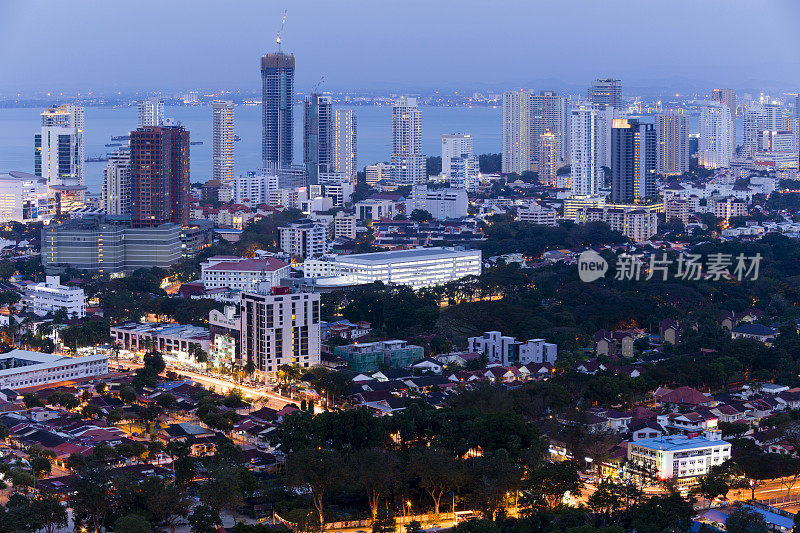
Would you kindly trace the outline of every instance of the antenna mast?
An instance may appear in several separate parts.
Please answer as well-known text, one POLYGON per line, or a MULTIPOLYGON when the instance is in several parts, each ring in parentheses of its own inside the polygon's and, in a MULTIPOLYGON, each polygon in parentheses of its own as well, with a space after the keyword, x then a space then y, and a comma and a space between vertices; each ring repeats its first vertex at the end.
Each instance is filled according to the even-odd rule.
POLYGON ((284 12, 282 20, 281 27, 278 33, 277 34, 276 42, 278 47, 278 51, 281 52, 281 34, 283 31, 285 24, 286 20, 287 10, 284 10, 284 12))

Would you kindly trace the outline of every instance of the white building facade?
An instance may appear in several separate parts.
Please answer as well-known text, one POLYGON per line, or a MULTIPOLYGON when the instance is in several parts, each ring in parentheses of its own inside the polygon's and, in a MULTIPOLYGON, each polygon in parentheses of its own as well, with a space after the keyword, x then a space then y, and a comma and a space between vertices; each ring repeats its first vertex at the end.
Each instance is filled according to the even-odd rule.
POLYGON ((245 258, 222 256, 214 256, 201 263, 201 280, 206 289, 224 287, 244 291, 253 291, 280 285, 281 279, 289 277, 290 265, 273 257, 255 258, 245 258))
POLYGON ((466 190, 457 188, 446 188, 430 189, 425 185, 415 185, 412 190, 412 195, 407 204, 407 213, 411 214, 416 209, 428 211, 435 219, 450 219, 461 218, 467 216, 468 198, 466 190))
POLYGON ((22 303, 24 308, 38 315, 43 316, 63 309, 69 318, 85 318, 86 312, 87 300, 83 289, 61 285, 59 276, 46 276, 45 282, 28 285, 23 294, 22 303))
POLYGON ((402 97, 393 105, 391 176, 394 183, 402 185, 414 185, 427 181, 426 162, 425 157, 422 153, 422 116, 417 104, 416 98, 402 97))
POLYGON ((733 151, 733 124, 729 108, 719 102, 706 102, 701 108, 701 112, 699 125, 700 131, 698 163, 708 169, 725 168, 729 166, 733 151))
POLYGON ((233 101, 225 100, 212 102, 212 178, 228 184, 234 177, 234 156, 235 128, 234 105, 233 101))
POLYGON ((45 385, 64 381, 95 377, 108 374, 108 357, 104 355, 93 355, 77 357, 71 357, 15 349, 9 352, 0 354, 0 388, 7 388, 14 389, 45 385))

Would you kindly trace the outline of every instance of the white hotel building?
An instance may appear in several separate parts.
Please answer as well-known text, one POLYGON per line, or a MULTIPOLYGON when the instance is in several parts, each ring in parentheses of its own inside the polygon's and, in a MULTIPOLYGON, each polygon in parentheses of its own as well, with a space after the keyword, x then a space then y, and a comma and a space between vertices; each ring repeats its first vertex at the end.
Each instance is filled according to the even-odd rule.
POLYGON ((222 288, 228 288, 243 291, 252 291, 266 288, 265 284, 271 287, 280 285, 280 280, 290 275, 290 265, 273 257, 257 258, 243 258, 232 256, 214 256, 201 263, 201 279, 205 289, 222 288))
POLYGON ((691 437, 680 435, 674 435, 638 440, 628 443, 628 461, 637 470, 659 479, 675 479, 679 487, 693 484, 699 477, 708 473, 710 467, 721 464, 731 457, 731 444, 721 439, 721 431, 706 431, 702 437, 691 437))
POLYGON ((471 275, 481 275, 482 258, 480 250, 459 250, 441 247, 431 247, 341 256, 336 258, 340 274, 347 277, 357 284, 366 284, 381 280, 384 284, 406 285, 415 289, 439 285, 471 275))
POLYGON ((46 282, 28 285, 25 290, 22 300, 23 305, 25 309, 41 316, 64 309, 70 318, 82 318, 86 316, 87 300, 83 289, 61 285, 59 276, 46 276, 46 282))
POLYGON ((30 387, 104 375, 108 373, 108 357, 104 355, 94 355, 78 357, 68 357, 52 354, 15 349, 0 355, 0 388, 9 388, 13 389, 30 387))

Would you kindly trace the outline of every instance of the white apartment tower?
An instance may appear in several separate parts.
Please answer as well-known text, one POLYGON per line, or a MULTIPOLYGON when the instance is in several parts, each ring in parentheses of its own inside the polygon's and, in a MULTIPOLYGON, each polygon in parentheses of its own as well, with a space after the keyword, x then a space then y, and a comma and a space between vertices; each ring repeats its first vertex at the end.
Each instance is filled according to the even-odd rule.
POLYGON ((720 102, 707 102, 702 106, 699 127, 700 131, 699 148, 699 165, 709 169, 724 168, 728 167, 732 156, 733 148, 733 122, 729 108, 720 102))
POLYGON ((656 169, 659 174, 666 175, 680 175, 689 171, 688 128, 686 116, 681 113, 671 111, 666 113, 656 114, 655 119, 656 145, 656 169))
POLYGON ((571 110, 570 121, 570 155, 572 195, 577 196, 597 196, 604 177, 601 145, 605 127, 604 112, 599 110, 588 104, 581 104, 571 110))
POLYGON ((122 148, 110 156, 107 164, 103 171, 103 181, 102 198, 104 207, 107 213, 111 215, 125 215, 130 214, 131 191, 130 184, 130 152, 128 148, 122 148))
POLYGON ((450 182, 453 187, 471 190, 476 189, 479 170, 479 161, 473 150, 473 138, 471 134, 456 133, 442 135, 442 176, 450 182))
POLYGON ((539 95, 530 94, 530 110, 531 114, 530 121, 530 146, 533 157, 538 159, 539 150, 538 143, 543 133, 548 132, 555 138, 557 155, 560 161, 566 160, 567 139, 566 138, 567 126, 566 99, 562 96, 557 95, 554 91, 540 91, 539 95))
POLYGON ((241 295, 241 366, 252 361, 257 372, 262 373, 265 379, 274 379, 280 366, 286 364, 307 368, 320 364, 321 341, 320 328, 320 293, 263 294, 246 292, 241 295))
POLYGON ((49 186, 79 187, 84 185, 85 151, 84 134, 85 120, 83 107, 70 104, 65 104, 55 107, 51 107, 41 113, 41 131, 35 135, 35 174, 46 178, 49 186))
POLYGON ((391 175, 394 182, 401 185, 412 185, 427 182, 425 157, 422 153, 422 117, 415 98, 407 97, 400 97, 393 106, 391 175))
POLYGON ((501 169, 503 173, 515 173, 520 174, 530 169, 531 157, 531 130, 530 126, 531 114, 531 92, 526 90, 504 92, 502 102, 502 158, 501 169))
POLYGON ((728 109, 731 117, 732 130, 731 141, 731 153, 735 155, 736 147, 736 135, 735 131, 737 111, 737 97, 734 89, 714 89, 712 96, 712 100, 720 103, 728 109))
POLYGON ((162 99, 158 98, 148 98, 137 102, 137 123, 139 128, 150 126, 160 126, 164 124, 164 103, 162 99))
POLYGON ((234 103, 228 100, 212 102, 212 133, 213 137, 212 154, 212 178, 228 184, 234 177, 234 141, 235 134, 234 103))
POLYGON ((557 171, 559 167, 560 158, 558 138, 551 131, 546 131, 539 135, 537 140, 538 168, 538 174, 540 182, 546 186, 555 187, 557 183, 557 171))
POLYGON ((346 175, 350 181, 355 181, 357 177, 357 117, 355 111, 348 109, 336 109, 334 121, 334 166, 336 172, 346 175))

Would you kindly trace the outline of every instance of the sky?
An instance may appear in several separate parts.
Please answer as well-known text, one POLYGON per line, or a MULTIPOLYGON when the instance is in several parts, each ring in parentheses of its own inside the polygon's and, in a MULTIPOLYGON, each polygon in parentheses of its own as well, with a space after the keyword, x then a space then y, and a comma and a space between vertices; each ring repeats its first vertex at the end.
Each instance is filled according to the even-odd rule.
POLYGON ((296 91, 307 91, 323 77, 322 90, 409 92, 434 90, 486 90, 524 87, 567 89, 585 87, 595 77, 618 77, 626 87, 692 89, 723 86, 744 90, 765 88, 800 89, 800 5, 798 0, 220 0, 133 0, 0 0, 0 94, 90 91, 165 91, 234 89, 256 90, 259 86, 259 56, 273 50, 284 10, 288 10, 282 47, 296 56, 296 91))

